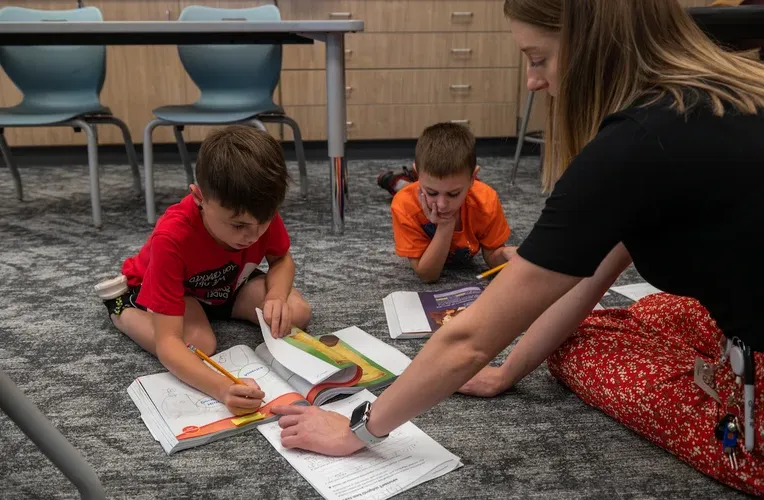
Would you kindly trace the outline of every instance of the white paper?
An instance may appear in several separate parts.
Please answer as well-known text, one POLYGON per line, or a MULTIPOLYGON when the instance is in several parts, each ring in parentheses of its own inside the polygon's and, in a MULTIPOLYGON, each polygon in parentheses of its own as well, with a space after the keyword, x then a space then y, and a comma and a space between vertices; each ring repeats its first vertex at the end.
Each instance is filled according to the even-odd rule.
POLYGON ((298 375, 314 386, 342 370, 290 344, 281 338, 277 339, 273 337, 270 329, 264 319, 262 309, 256 309, 264 340, 268 350, 275 359, 290 371, 298 375))
POLYGON ((601 310, 605 308, 599 303, 599 302, 594 306, 593 310, 601 310))
POLYGON ((611 290, 635 301, 652 294, 659 293, 662 291, 648 283, 637 283, 622 286, 612 287, 611 290))
POLYGON ((394 309, 398 319, 402 333, 431 332, 431 327, 417 292, 395 292, 391 294, 394 309))
MULTIPOLYGON (((281 429, 277 422, 260 425, 258 429, 282 456, 327 500, 358 500, 365 499, 384 500, 424 482, 431 480, 462 466, 460 459, 432 439, 409 421, 397 429, 384 441, 347 457, 330 457, 301 450, 283 448, 281 444, 281 429)), ((337 412, 349 417, 353 410, 363 401, 373 401, 376 397, 365 389, 345 399, 324 405, 324 409, 337 412)))

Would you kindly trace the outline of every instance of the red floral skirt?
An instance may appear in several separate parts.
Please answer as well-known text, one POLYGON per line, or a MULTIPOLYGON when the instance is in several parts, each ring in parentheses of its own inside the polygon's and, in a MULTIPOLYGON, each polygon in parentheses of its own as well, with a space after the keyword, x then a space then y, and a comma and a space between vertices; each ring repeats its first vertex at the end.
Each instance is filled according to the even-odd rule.
MULTIPOLYGON (((739 439, 736 453, 739 469, 733 469, 714 432, 716 425, 725 414, 725 409, 694 383, 695 358, 700 356, 713 365, 719 361, 722 332, 697 300, 660 293, 643 298, 626 309, 610 309, 593 311, 569 340, 547 360, 552 374, 590 405, 594 406, 703 473, 744 492, 764 496, 764 353, 755 353, 756 384, 754 413, 756 438, 753 452, 746 451, 743 438, 739 439)), ((715 388, 724 404, 735 389, 742 401, 742 386, 735 385, 735 376, 728 361, 715 372, 715 388)), ((739 422, 743 425, 743 404, 729 410, 739 415, 739 422)))

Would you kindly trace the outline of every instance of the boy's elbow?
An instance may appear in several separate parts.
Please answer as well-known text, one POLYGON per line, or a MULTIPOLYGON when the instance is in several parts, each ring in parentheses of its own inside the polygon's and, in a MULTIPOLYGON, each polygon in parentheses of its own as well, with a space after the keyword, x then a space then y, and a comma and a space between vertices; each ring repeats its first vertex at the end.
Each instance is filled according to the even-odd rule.
POLYGON ((440 276, 440 271, 435 272, 432 270, 424 270, 420 268, 414 267, 414 271, 422 282, 427 284, 431 284, 437 282, 440 276))

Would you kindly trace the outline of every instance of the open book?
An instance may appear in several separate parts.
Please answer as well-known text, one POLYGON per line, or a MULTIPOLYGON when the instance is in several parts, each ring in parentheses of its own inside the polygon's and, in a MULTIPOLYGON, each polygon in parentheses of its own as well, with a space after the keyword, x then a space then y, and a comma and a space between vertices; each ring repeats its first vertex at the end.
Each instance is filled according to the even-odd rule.
MULTIPOLYGON (((286 449, 281 444, 281 429, 276 421, 257 428, 283 457, 327 500, 373 499, 383 500, 450 472, 462 466, 460 459, 418 428, 410 421, 396 429, 383 441, 359 451, 349 457, 329 457, 297 449, 286 449)), ((364 401, 375 401, 374 395, 365 390, 347 398, 326 404, 321 407, 350 417, 352 410, 364 401)))
POLYGON ((417 338, 428 337, 441 326, 457 315, 475 301, 489 282, 480 282, 433 292, 420 292, 400 291, 392 293, 382 299, 390 335, 393 339, 402 338, 417 338))
POLYGON ((272 406, 291 404, 319 405, 337 396, 390 385, 412 361, 401 352, 356 327, 350 327, 331 334, 313 337, 295 328, 287 339, 273 339, 269 330, 264 329, 263 334, 266 341, 253 350, 245 345, 237 345, 210 357, 237 377, 254 379, 266 395, 257 413, 237 418, 222 403, 184 383, 168 372, 139 377, 128 388, 127 392, 140 411, 141 417, 155 439, 159 441, 167 454, 197 446, 251 429, 255 426, 278 419, 271 411, 272 406), (332 367, 330 373, 316 382, 316 369, 310 363, 297 367, 290 351, 276 348, 276 352, 269 351, 269 342, 290 346, 317 361, 316 365, 324 364, 332 367), (289 368, 296 368, 299 374, 289 368))

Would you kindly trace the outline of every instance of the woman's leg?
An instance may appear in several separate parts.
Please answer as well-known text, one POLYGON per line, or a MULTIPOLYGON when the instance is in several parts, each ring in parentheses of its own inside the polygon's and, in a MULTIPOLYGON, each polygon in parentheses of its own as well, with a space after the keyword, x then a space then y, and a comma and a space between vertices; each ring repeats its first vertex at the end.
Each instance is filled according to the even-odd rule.
MULTIPOLYGON (((755 447, 752 453, 745 450, 743 438, 739 438, 737 450, 738 469, 734 471, 714 434, 714 428, 726 411, 694 383, 694 366, 697 355, 713 365, 719 360, 721 333, 704 308, 696 300, 665 294, 656 294, 642 299, 626 310, 594 311, 564 345, 547 360, 551 373, 584 400, 700 471, 728 485, 749 493, 764 496, 764 353, 755 353, 756 377, 755 447)), ((715 378, 716 389, 724 404, 733 390, 740 391, 728 362, 717 370, 715 378)), ((742 406, 734 410, 743 426, 742 406)))

